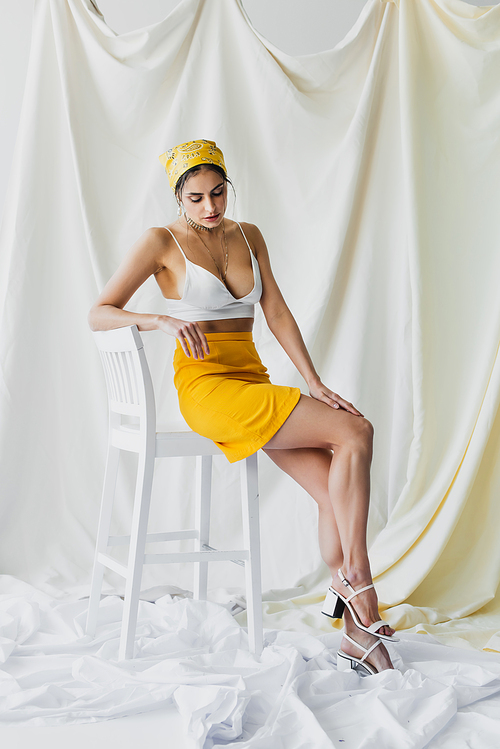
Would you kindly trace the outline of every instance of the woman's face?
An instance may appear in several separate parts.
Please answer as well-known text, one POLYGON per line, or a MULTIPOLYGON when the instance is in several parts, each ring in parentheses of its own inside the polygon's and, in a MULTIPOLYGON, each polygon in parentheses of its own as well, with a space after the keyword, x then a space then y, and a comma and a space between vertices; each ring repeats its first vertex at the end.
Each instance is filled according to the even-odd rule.
POLYGON ((227 187, 226 183, 219 174, 207 168, 203 169, 188 178, 182 192, 181 200, 187 214, 193 221, 203 226, 210 228, 218 226, 223 219, 226 207, 227 187))

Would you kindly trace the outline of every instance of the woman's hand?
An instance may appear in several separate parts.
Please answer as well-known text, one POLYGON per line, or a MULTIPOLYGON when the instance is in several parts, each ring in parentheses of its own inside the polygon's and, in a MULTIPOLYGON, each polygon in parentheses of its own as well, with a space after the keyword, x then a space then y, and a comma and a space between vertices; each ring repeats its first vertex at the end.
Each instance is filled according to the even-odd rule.
POLYGON ((194 359, 203 359, 205 354, 210 355, 208 343, 204 333, 196 322, 188 322, 164 315, 161 315, 158 320, 157 327, 164 332, 178 339, 186 356, 190 357, 192 352, 194 359))
POLYGON ((309 395, 317 400, 325 403, 331 407, 337 409, 342 409, 358 416, 363 416, 353 405, 353 404, 344 400, 340 396, 329 389, 320 381, 320 380, 309 386, 309 395))

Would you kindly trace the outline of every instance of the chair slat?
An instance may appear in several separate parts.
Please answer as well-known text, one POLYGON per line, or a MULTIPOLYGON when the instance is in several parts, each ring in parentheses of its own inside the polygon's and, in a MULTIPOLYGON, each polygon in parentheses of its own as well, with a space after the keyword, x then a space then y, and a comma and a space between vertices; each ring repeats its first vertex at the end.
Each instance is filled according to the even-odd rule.
POLYGON ((136 370, 134 364, 133 355, 131 351, 125 352, 125 356, 127 363, 129 381, 131 397, 131 403, 139 406, 139 391, 136 370))
POLYGON ((119 402, 121 400, 120 396, 119 385, 117 378, 117 375, 115 363, 112 352, 106 352, 105 357, 106 362, 109 376, 109 380, 113 396, 112 400, 119 402))
POLYGON ((108 392, 108 396, 110 400, 116 401, 116 393, 114 385, 114 380, 112 371, 109 359, 109 353, 104 351, 100 351, 101 359, 105 375, 105 378, 108 392))
POLYGON ((131 405, 134 401, 132 392, 131 377, 131 373, 129 369, 129 365, 128 356, 130 352, 124 352, 119 355, 120 367, 123 382, 125 401, 131 405))
POLYGON ((127 402, 123 372, 121 364, 122 354, 121 352, 111 352, 111 360, 113 364, 114 371, 118 394, 118 400, 121 402, 127 402))

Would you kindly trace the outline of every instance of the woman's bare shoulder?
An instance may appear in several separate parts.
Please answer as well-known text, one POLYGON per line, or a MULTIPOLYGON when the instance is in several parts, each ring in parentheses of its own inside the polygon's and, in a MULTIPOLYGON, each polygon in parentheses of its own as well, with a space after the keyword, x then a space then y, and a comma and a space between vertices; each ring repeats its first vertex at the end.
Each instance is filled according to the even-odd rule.
MULTIPOLYGON (((254 224, 247 222, 240 221, 239 224, 245 235, 251 244, 256 247, 264 243, 263 235, 258 227, 254 224)), ((233 223, 236 225, 236 222, 233 223)))
POLYGON ((260 230, 259 229, 255 224, 247 222, 241 221, 233 223, 238 223, 244 231, 252 234, 256 233, 260 234, 260 230))
POLYGON ((169 226, 158 226, 147 228, 139 239, 139 240, 145 243, 166 244, 170 243, 172 240, 172 236, 171 232, 173 224, 169 226))
POLYGON ((267 256, 267 249, 264 238, 259 228, 254 224, 246 222, 239 222, 242 229, 254 253, 258 259, 267 256))
POLYGON ((175 247, 175 240, 173 235, 169 230, 173 225, 167 227, 165 226, 161 227, 157 226, 146 229, 136 242, 133 249, 140 252, 158 256, 159 253, 162 256, 167 253, 175 247))

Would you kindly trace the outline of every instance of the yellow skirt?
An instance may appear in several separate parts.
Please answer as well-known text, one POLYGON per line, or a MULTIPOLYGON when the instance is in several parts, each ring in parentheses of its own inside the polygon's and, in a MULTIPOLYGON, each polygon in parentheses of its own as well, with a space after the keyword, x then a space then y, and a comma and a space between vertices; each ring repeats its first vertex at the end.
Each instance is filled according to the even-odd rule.
POLYGON ((299 400, 301 393, 299 388, 273 385, 255 348, 250 332, 226 333, 206 333, 210 354, 202 360, 196 360, 185 355, 178 341, 174 357, 174 383, 178 393, 180 410, 189 427, 194 431, 213 440, 224 453, 231 463, 247 457, 265 445, 284 423, 299 400))

